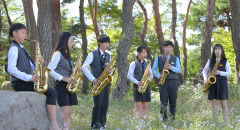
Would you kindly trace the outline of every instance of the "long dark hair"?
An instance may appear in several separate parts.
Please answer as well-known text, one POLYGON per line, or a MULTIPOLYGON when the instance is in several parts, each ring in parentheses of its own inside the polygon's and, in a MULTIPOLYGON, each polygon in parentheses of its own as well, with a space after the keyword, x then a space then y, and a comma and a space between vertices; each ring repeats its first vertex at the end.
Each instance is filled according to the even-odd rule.
POLYGON ((69 32, 62 32, 61 36, 60 37, 59 42, 57 46, 54 51, 54 52, 59 51, 61 52, 63 56, 67 59, 68 59, 72 60, 71 59, 70 51, 68 47, 68 42, 69 38, 73 35, 69 32))
MULTIPOLYGON (((144 50, 146 50, 146 47, 142 46, 140 46, 137 48, 137 52, 140 53, 144 50)), ((136 59, 139 59, 138 55, 137 54, 136 59)))
POLYGON ((225 54, 223 47, 221 44, 215 44, 213 48, 212 55, 211 60, 210 58, 210 63, 213 64, 216 62, 216 57, 215 52, 214 52, 216 48, 220 48, 221 50, 221 54, 220 58, 221 56, 221 61, 226 60, 227 60, 225 54))

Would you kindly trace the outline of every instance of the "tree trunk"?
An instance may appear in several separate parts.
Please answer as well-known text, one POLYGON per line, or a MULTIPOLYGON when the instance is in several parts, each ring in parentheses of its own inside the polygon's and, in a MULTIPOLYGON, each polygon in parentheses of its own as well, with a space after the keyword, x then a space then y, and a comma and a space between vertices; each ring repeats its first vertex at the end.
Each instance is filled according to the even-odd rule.
POLYGON ((5 0, 2 0, 5 10, 8 22, 9 26, 12 25, 12 22, 10 17, 8 11, 7 5, 5 0))
POLYGON ((95 0, 95 8, 94 12, 92 8, 92 4, 91 0, 88 0, 89 4, 90 13, 91 15, 94 28, 95 36, 96 34, 96 38, 97 40, 100 35, 97 23, 97 18, 96 20, 97 16, 97 7, 98 3, 97 5, 97 0, 95 0))
POLYGON ((3 28, 2 23, 2 9, 0 12, 0 37, 3 37, 1 36, 2 30, 2 26, 3 28))
POLYGON ((240 22, 239 24, 240 18, 239 14, 240 12, 240 1, 238 0, 229 0, 230 2, 231 11, 232 17, 232 36, 233 44, 235 55, 235 79, 238 84, 240 77, 239 68, 240 70, 240 22))
POLYGON ((189 12, 192 0, 189 0, 188 6, 187 9, 184 20, 183 31, 183 36, 182 38, 183 42, 182 40, 183 48, 183 82, 185 85, 187 78, 187 55, 186 40, 186 30, 188 19, 189 12))
MULTIPOLYGON (((26 22, 27 29, 28 35, 30 40, 37 40, 37 30, 36 23, 33 10, 33 1, 31 0, 22 0, 23 5, 24 9, 24 11, 26 22)), ((31 57, 35 62, 35 53, 36 55, 35 51, 36 53, 35 47, 36 47, 34 43, 32 42, 30 42, 30 53, 31 57)))
POLYGON ((126 75, 127 75, 129 65, 127 57, 129 52, 134 35, 134 29, 132 13, 133 9, 133 6, 136 0, 123 0, 123 7, 122 5, 123 15, 122 17, 123 21, 122 31, 122 35, 117 51, 117 62, 116 60, 118 71, 118 78, 116 84, 112 93, 112 97, 115 99, 117 98, 122 99, 129 90, 130 86, 130 82, 128 80, 126 75))
POLYGON ((61 26, 61 19, 60 4, 60 0, 51 0, 53 12, 52 11, 53 15, 53 29, 52 33, 53 39, 52 38, 53 42, 52 47, 55 48, 59 41, 59 37, 60 37, 62 31, 61 26))
POLYGON ((206 18, 206 23, 204 35, 204 40, 201 47, 201 63, 200 68, 197 75, 196 76, 196 80, 201 80, 202 82, 203 78, 202 75, 202 71, 205 65, 210 57, 211 49, 211 42, 213 26, 213 18, 215 3, 216 0, 208 0, 207 10, 206 15, 207 13, 206 18))
MULTIPOLYGON (((45 66, 47 66, 50 61, 53 49, 53 15, 53 11, 52 7, 51 2, 50 0, 37 0, 38 12, 37 30, 37 36, 38 40, 40 43, 40 47, 41 53, 45 60, 45 66)), ((50 87, 54 87, 54 80, 51 78, 49 81, 49 85, 50 87)))
MULTIPOLYGON (((88 54, 87 51, 87 47, 88 43, 86 33, 86 26, 84 18, 84 0, 80 0, 79 12, 80 14, 81 29, 82 35, 82 47, 81 45, 82 49, 83 56, 83 60, 84 62, 88 54)), ((82 89, 81 93, 86 94, 88 94, 88 88, 89 84, 88 80, 84 74, 83 80, 82 89)))
POLYGON ((146 44, 144 39, 145 39, 147 31, 147 29, 148 21, 146 8, 144 6, 141 2, 140 0, 137 0, 137 2, 141 8, 143 12, 144 16, 144 21, 142 34, 141 32, 140 37, 140 41, 141 41, 143 46, 146 47, 147 55, 148 59, 153 63, 153 59, 151 55, 151 51, 146 44))
POLYGON ((162 45, 164 41, 164 38, 161 25, 161 22, 159 10, 159 0, 152 0, 153 4, 154 19, 155 21, 155 28, 157 35, 157 36, 159 47, 161 54, 163 53, 163 48, 162 46, 164 45, 162 45))
MULTIPOLYGON (((175 45, 174 50, 174 55, 178 57, 180 61, 180 54, 178 42, 176 39, 176 31, 177 15, 176 0, 172 0, 172 17, 171 32, 171 40, 174 44, 175 45)), ((182 73, 179 73, 178 76, 180 85, 181 84, 183 83, 183 78, 182 73)))

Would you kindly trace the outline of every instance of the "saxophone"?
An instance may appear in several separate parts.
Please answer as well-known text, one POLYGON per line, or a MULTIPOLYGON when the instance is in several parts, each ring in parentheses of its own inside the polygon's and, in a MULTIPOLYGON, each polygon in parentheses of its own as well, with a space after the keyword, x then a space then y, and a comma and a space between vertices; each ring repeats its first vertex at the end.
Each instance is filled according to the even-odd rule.
POLYGON ((41 56, 41 50, 40 52, 39 42, 35 40, 31 40, 36 43, 36 53, 35 64, 36 62, 34 73, 35 74, 39 75, 39 80, 38 82, 34 82, 34 90, 38 93, 42 94, 46 92, 48 89, 48 79, 50 70, 46 67, 45 67, 41 64, 39 60, 41 56))
POLYGON ((149 83, 150 83, 151 79, 148 77, 148 73, 151 66, 151 60, 150 62, 147 66, 141 79, 141 82, 143 82, 143 84, 144 85, 138 86, 138 92, 142 94, 145 93, 145 92, 147 88, 149 83))
POLYGON ((115 57, 112 59, 111 60, 105 68, 104 70, 98 79, 99 82, 98 83, 96 86, 93 86, 92 91, 93 96, 95 96, 99 95, 104 88, 107 84, 112 82, 112 74, 109 73, 109 70, 112 66, 116 59, 116 57, 115 57))
POLYGON ((73 74, 72 72, 71 77, 73 81, 73 83, 71 84, 67 84, 66 89, 67 89, 69 93, 73 94, 76 93, 77 89, 77 88, 80 84, 82 80, 83 76, 82 72, 80 72, 79 74, 78 69, 81 65, 81 59, 80 54, 79 54, 76 64, 73 70, 73 74))
POLYGON ((164 75, 160 78, 159 85, 164 85, 167 75, 168 77, 169 71, 166 67, 169 63, 170 57, 171 56, 168 56, 165 62, 164 67, 162 71, 162 75, 164 75))
POLYGON ((203 92, 206 93, 207 93, 212 84, 216 83, 216 78, 214 74, 218 69, 218 67, 220 62, 220 58, 215 64, 209 75, 207 79, 208 83, 204 85, 204 88, 203 92))

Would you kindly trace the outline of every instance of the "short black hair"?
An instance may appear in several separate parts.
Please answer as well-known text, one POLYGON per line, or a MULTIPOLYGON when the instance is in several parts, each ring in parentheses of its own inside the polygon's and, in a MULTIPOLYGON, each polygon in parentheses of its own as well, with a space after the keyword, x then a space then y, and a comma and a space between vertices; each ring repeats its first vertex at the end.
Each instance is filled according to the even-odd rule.
POLYGON ((19 23, 15 23, 11 25, 9 29, 9 36, 12 37, 13 37, 13 31, 17 31, 21 29, 26 29, 26 26, 23 24, 19 23))
POLYGON ((98 42, 102 43, 103 42, 110 42, 110 39, 107 35, 103 34, 101 35, 100 35, 97 41, 98 42))
POLYGON ((137 52, 143 52, 141 51, 146 50, 146 47, 142 46, 140 46, 137 48, 137 52))
POLYGON ((173 47, 174 47, 174 45, 172 41, 164 41, 163 44, 163 46, 167 46, 169 45, 173 47))

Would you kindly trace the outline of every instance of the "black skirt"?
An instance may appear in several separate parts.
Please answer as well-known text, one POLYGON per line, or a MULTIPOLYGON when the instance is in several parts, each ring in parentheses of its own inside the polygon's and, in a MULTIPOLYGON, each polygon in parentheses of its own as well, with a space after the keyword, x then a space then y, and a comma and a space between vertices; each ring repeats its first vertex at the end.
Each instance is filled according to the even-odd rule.
POLYGON ((145 93, 142 94, 138 92, 137 87, 138 89, 138 85, 134 84, 133 89, 134 101, 137 102, 150 102, 151 100, 151 89, 149 85, 145 93))
POLYGON ((228 87, 227 80, 225 79, 218 79, 217 77, 217 80, 215 84, 211 85, 210 89, 209 87, 208 98, 210 100, 216 99, 219 100, 227 100, 228 98, 228 87))
POLYGON ((66 82, 62 81, 58 82, 60 81, 57 81, 56 84, 55 88, 57 92, 57 101, 60 107, 61 106, 67 106, 78 105, 77 96, 76 94, 72 94, 68 92, 66 88, 67 84, 66 82))

